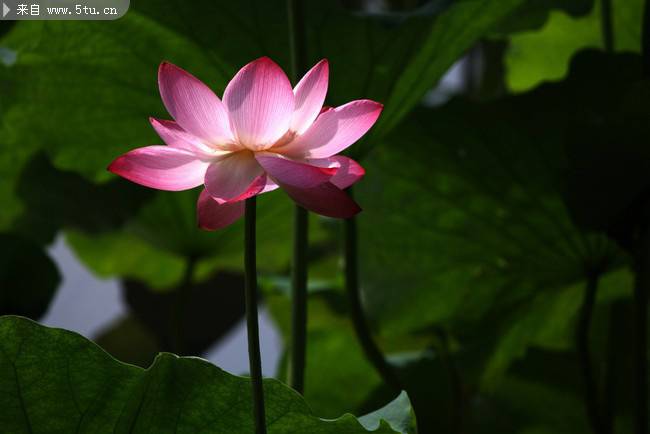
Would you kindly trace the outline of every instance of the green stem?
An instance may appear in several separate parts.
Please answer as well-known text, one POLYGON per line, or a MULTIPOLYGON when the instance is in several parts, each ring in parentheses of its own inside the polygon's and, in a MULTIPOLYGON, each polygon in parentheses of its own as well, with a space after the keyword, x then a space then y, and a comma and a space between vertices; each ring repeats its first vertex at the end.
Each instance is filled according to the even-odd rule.
MULTIPOLYGON (((349 303, 350 313, 354 328, 357 338, 361 345, 366 357, 371 363, 380 375, 386 384, 396 391, 402 391, 401 383, 394 370, 385 359, 381 351, 377 346, 374 341, 364 316, 361 300, 358 276, 358 266, 357 237, 356 216, 344 221, 345 255, 345 285, 349 303)), ((348 190, 350 194, 352 190, 348 190)))
MULTIPOLYGON (((308 241, 308 211, 297 204, 295 209, 292 281, 292 322, 288 379, 290 386, 300 393, 304 393, 304 381, 306 361, 307 295, 307 271, 308 261, 307 257, 308 241)), ((287 7, 291 55, 292 77, 294 84, 298 81, 299 76, 306 72, 305 34, 302 10, 303 6, 302 0, 287 0, 287 7)))
POLYGON ((584 394, 587 413, 588 418, 594 432, 598 434, 607 434, 602 415, 598 387, 593 371, 593 366, 589 342, 589 335, 598 286, 600 272, 589 271, 587 275, 587 282, 581 307, 576 335, 576 345, 583 376, 584 384, 584 394))
POLYGON ((249 360, 252 390, 255 434, 266 434, 264 400, 259 335, 258 312, 258 297, 256 263, 256 197, 246 199, 245 208, 245 253, 244 257, 245 273, 245 294, 249 360))
POLYGON ((172 313, 172 322, 173 326, 172 337, 173 351, 180 356, 186 350, 184 338, 185 334, 185 319, 187 312, 187 308, 191 294, 192 286, 192 279, 197 261, 195 256, 189 256, 187 261, 184 274, 179 285, 176 289, 175 294, 176 295, 172 313))
POLYGON ((304 380, 306 361, 306 335, 307 313, 307 252, 308 212, 297 204, 295 208, 293 257, 292 290, 292 314, 291 355, 289 363, 289 384, 299 393, 304 393, 304 380))
POLYGON ((601 25, 604 48, 606 52, 611 53, 614 48, 614 39, 612 17, 612 0, 601 0, 601 25))
POLYGON ((636 267, 636 281, 634 293, 635 305, 635 341, 636 403, 635 419, 636 421, 636 434, 648 434, 648 377, 647 358, 648 346, 647 339, 648 295, 650 283, 650 227, 645 221, 648 217, 644 212, 644 220, 641 225, 636 267))
MULTIPOLYGON (((650 222, 650 204, 646 204, 642 212, 636 256, 636 279, 634 292, 635 306, 635 343, 636 403, 635 416, 636 434, 648 434, 648 367, 647 363, 648 345, 647 339, 648 303, 648 298, 650 282, 650 222)), ((646 78, 650 77, 650 0, 645 0, 642 27, 642 42, 643 76, 646 78)))
POLYGON ((307 71, 307 63, 306 46, 305 42, 306 36, 304 23, 303 4, 303 0, 287 0, 287 5, 289 32, 289 38, 291 54, 291 59, 292 77, 295 84, 300 76, 307 71))
POLYGON ((643 75, 646 79, 650 77, 650 1, 646 0, 645 4, 643 7, 643 27, 641 30, 641 54, 643 58, 643 75))

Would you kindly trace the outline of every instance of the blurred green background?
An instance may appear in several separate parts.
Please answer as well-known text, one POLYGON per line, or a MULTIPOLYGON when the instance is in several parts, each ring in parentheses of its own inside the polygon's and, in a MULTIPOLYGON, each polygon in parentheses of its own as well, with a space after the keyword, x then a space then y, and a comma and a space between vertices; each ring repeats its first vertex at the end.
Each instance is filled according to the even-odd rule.
MULTIPOLYGON (((368 171, 353 193, 364 210, 358 217, 360 281, 365 312, 375 338, 410 397, 421 433, 605 434, 634 432, 634 304, 635 259, 640 258, 650 182, 650 83, 642 48, 644 2, 640 0, 453 0, 315 1, 304 2, 305 44, 310 65, 326 57, 331 66, 328 106, 366 97, 386 104, 380 119, 368 136, 349 150, 368 171)), ((197 230, 195 216, 196 191, 173 193, 153 191, 118 179, 105 169, 113 158, 133 148, 161 142, 147 121, 149 116, 168 118, 157 91, 156 70, 163 59, 189 70, 220 94, 241 65, 266 54, 288 71, 290 59, 285 1, 171 1, 133 0, 125 18, 109 22, 1 22, 0 30, 0 313, 42 318, 62 280, 48 251, 55 239, 63 240, 92 274, 118 280, 130 313, 94 339, 117 359, 147 368, 160 350, 199 356, 225 336, 242 318, 242 222, 212 234, 197 230), (189 299, 183 336, 174 335, 174 308, 183 296, 189 299)), ((380 407, 396 396, 366 359, 353 330, 342 280, 342 222, 310 215, 308 349, 305 400, 316 416, 333 419, 348 411, 359 416, 380 407)), ((258 263, 265 304, 283 340, 288 340, 290 320, 289 277, 292 240, 292 202, 278 191, 258 199, 258 263)), ((275 376, 284 380, 286 368, 283 357, 275 376)))

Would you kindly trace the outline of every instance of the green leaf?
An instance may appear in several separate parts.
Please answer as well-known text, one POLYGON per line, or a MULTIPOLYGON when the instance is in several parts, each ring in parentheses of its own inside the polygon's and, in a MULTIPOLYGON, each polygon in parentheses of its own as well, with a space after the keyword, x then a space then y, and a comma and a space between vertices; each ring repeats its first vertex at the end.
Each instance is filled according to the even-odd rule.
MULTIPOLYGON (((367 164, 368 177, 360 186, 358 198, 365 211, 359 216, 364 299, 369 316, 384 339, 431 333, 432 328, 446 328, 458 341, 458 352, 470 351, 473 345, 490 346, 485 358, 487 370, 480 375, 483 383, 494 383, 531 344, 553 348, 566 348, 588 270, 603 266, 606 273, 618 270, 629 258, 601 233, 588 233, 575 223, 564 199, 569 166, 565 146, 571 122, 580 116, 603 117, 611 108, 606 100, 596 104, 595 83, 612 83, 589 68, 597 53, 586 53, 576 60, 576 74, 563 85, 547 85, 531 93, 485 103, 473 103, 457 100, 438 110, 422 109, 409 120, 367 164), (590 98, 580 98, 579 85, 590 98), (593 76, 585 84, 585 73, 593 76), (549 316, 557 318, 551 323, 546 320, 549 316)), ((604 278, 602 291, 620 289, 619 298, 627 295, 632 283, 630 274, 622 271, 604 278)), ((620 65, 622 59, 615 57, 611 65, 620 65)))
POLYGON ((552 11, 556 10, 560 10, 573 17, 579 17, 588 14, 592 9, 594 5, 594 0, 527 0, 516 10, 502 21, 490 35, 497 35, 501 37, 508 36, 512 33, 534 30, 539 30, 547 21, 552 11))
POLYGON ((184 261, 180 258, 169 253, 156 248, 134 235, 122 232, 113 232, 104 234, 90 235, 71 230, 66 233, 66 241, 84 264, 100 277, 107 278, 118 276, 125 276, 147 282, 154 289, 168 288, 180 280, 184 269, 184 261))
MULTIPOLYGON (((0 323, 0 384, 3 391, 11 391, 0 396, 3 411, 0 415, 0 423, 7 432, 94 433, 137 433, 152 432, 205 433, 253 432, 251 413, 250 384, 248 379, 231 375, 199 358, 179 358, 170 354, 161 354, 150 368, 145 370, 118 362, 91 342, 71 332, 47 328, 18 317, 2 317, 0 323)), ((278 381, 267 378, 264 383, 269 433, 358 433, 369 432, 353 416, 347 415, 335 420, 323 420, 314 416, 299 395, 278 381)), ((384 420, 373 433, 395 433, 384 420)))
POLYGON ((38 244, 13 233, 0 233, 0 288, 0 315, 15 314, 37 319, 45 313, 60 283, 61 277, 56 265, 38 244))
POLYGON ((470 0, 466 1, 458 1, 444 11, 432 24, 429 32, 423 36, 420 49, 414 52, 406 65, 399 65, 401 73, 393 79, 391 91, 386 100, 386 106, 378 125, 371 131, 373 136, 382 137, 398 124, 420 101, 425 93, 432 88, 457 59, 476 43, 479 38, 491 31, 496 24, 522 4, 524 0, 470 0))
POLYGON ((397 398, 385 406, 374 412, 361 417, 359 420, 364 427, 369 430, 374 430, 380 427, 382 420, 387 421, 392 428, 398 432, 411 434, 416 432, 415 423, 415 419, 412 407, 410 401, 406 392, 401 392, 397 398))
MULTIPOLYGON (((515 92, 521 92, 534 87, 544 81, 557 81, 567 74, 572 56, 577 52, 586 48, 603 48, 600 2, 596 2, 595 6, 590 14, 584 17, 575 18, 561 11, 552 11, 546 24, 540 31, 524 32, 512 36, 505 59, 508 87, 515 92)), ((640 43, 643 0, 612 0, 612 18, 614 47, 616 51, 640 51, 640 43)))

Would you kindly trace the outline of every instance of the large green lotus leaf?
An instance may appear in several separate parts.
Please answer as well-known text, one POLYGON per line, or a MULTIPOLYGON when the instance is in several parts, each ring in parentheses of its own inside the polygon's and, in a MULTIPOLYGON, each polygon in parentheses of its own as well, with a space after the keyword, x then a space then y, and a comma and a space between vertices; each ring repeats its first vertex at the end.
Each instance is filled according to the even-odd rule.
POLYGON ((37 319, 45 313, 58 287, 61 277, 55 264, 39 245, 14 233, 0 233, 0 289, 0 315, 15 314, 37 319))
POLYGON ((564 12, 572 17, 579 17, 588 14, 592 9, 594 4, 594 0, 527 0, 516 10, 499 23, 490 35, 508 36, 512 33, 535 30, 539 30, 546 22, 552 12, 558 10, 564 12))
MULTIPOLYGON (((512 36, 505 59, 508 86, 512 91, 521 92, 529 89, 544 81, 559 80, 567 74, 572 56, 581 49, 590 48, 600 48, 604 47, 601 25, 600 1, 595 6, 589 15, 582 17, 573 17, 561 11, 552 11, 544 27, 538 31, 523 32, 512 36)), ((640 48, 643 0, 612 0, 612 21, 614 36, 614 50, 619 51, 633 51, 638 52, 640 48)))
MULTIPOLYGON (((253 433, 249 379, 231 375, 199 358, 182 358, 169 354, 161 354, 150 368, 145 370, 118 362, 91 342, 72 332, 47 328, 20 317, 3 317, 0 321, 0 382, 3 392, 0 397, 3 409, 0 419, 4 431, 15 433, 41 432, 66 434, 72 432, 100 434, 105 433, 175 432, 182 433, 253 433)), ((268 433, 357 433, 370 432, 350 414, 334 420, 324 420, 314 416, 301 397, 282 383, 270 379, 265 382, 268 433)), ((396 433, 390 426, 400 426, 400 422, 381 420, 373 433, 396 433)), ((368 426, 376 426, 371 417, 363 422, 368 426)), ((399 400, 396 405, 408 406, 407 400, 399 400)))
MULTIPOLYGON (((585 73, 594 75, 593 58, 598 53, 586 53, 576 60, 575 76, 561 85, 548 85, 528 94, 480 104, 457 100, 438 110, 421 109, 366 165, 369 175, 357 194, 365 211, 360 217, 361 266, 364 297, 368 313, 384 337, 428 332, 432 326, 448 328, 458 341, 461 351, 470 351, 474 342, 491 347, 485 354, 485 370, 478 375, 483 384, 494 384, 515 358, 520 357, 531 344, 551 348, 567 348, 572 337, 571 329, 584 289, 587 270, 598 268, 604 273, 601 292, 618 290, 617 297, 626 297, 633 282, 630 273, 619 268, 628 258, 602 235, 585 232, 573 222, 564 197, 569 166, 565 149, 569 125, 580 116, 605 116, 610 109, 606 100, 596 104, 597 95, 582 99, 573 87, 585 73)), ((626 64, 620 56, 613 56, 611 65, 626 64)), ((618 80, 606 82, 618 90, 618 80)), ((590 86, 584 86, 585 97, 590 86)))
POLYGON ((614 109, 611 98, 592 92, 606 82, 613 94, 632 85, 625 71, 614 80, 608 73, 619 65, 637 64, 625 55, 609 56, 595 52, 585 52, 576 58, 572 73, 566 82, 544 86, 530 93, 485 103, 473 103, 457 100, 440 109, 421 109, 374 157, 367 168, 369 175, 360 188, 359 200, 366 211, 360 216, 361 242, 367 305, 385 332, 414 330, 433 323, 476 319, 488 312, 497 295, 500 304, 505 307, 543 288, 561 288, 583 281, 585 270, 606 259, 614 267, 621 253, 600 235, 586 233, 576 226, 565 203, 569 165, 567 147, 575 121, 579 127, 585 119, 606 119, 614 109), (401 253, 396 260, 393 254, 396 250, 401 253))
MULTIPOLYGON (((583 282, 557 290, 541 292, 533 296, 531 300, 502 319, 493 319, 497 325, 496 334, 498 338, 483 368, 480 380, 485 388, 493 389, 503 377, 513 360, 524 357, 530 346, 556 351, 571 351, 575 345, 575 328, 585 291, 583 282)), ((597 307, 608 306, 614 301, 631 296, 634 278, 629 270, 625 269, 608 273, 600 279, 597 303, 597 307)), ((473 338, 477 341, 480 337, 477 333, 473 338)))

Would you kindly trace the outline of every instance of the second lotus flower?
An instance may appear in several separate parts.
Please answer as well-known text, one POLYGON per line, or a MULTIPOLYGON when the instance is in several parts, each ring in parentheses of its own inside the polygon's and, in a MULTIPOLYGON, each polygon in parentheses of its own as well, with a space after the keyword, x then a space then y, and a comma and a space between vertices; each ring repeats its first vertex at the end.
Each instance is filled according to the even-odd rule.
POLYGON ((109 166, 109 170, 141 185, 162 190, 177 191, 204 185, 197 207, 199 225, 204 229, 215 230, 229 225, 243 215, 245 199, 281 187, 295 202, 312 211, 330 217, 349 218, 361 210, 343 190, 361 178, 365 172, 360 165, 348 157, 337 155, 364 135, 377 119, 383 106, 371 100, 357 100, 335 108, 323 108, 328 85, 328 62, 324 60, 315 65, 292 90, 287 77, 280 67, 268 58, 264 57, 247 64, 235 76, 226 87, 222 101, 202 82, 187 72, 169 63, 160 64, 158 80, 163 103, 175 121, 150 119, 152 125, 167 146, 150 146, 136 149, 119 157, 109 166))

